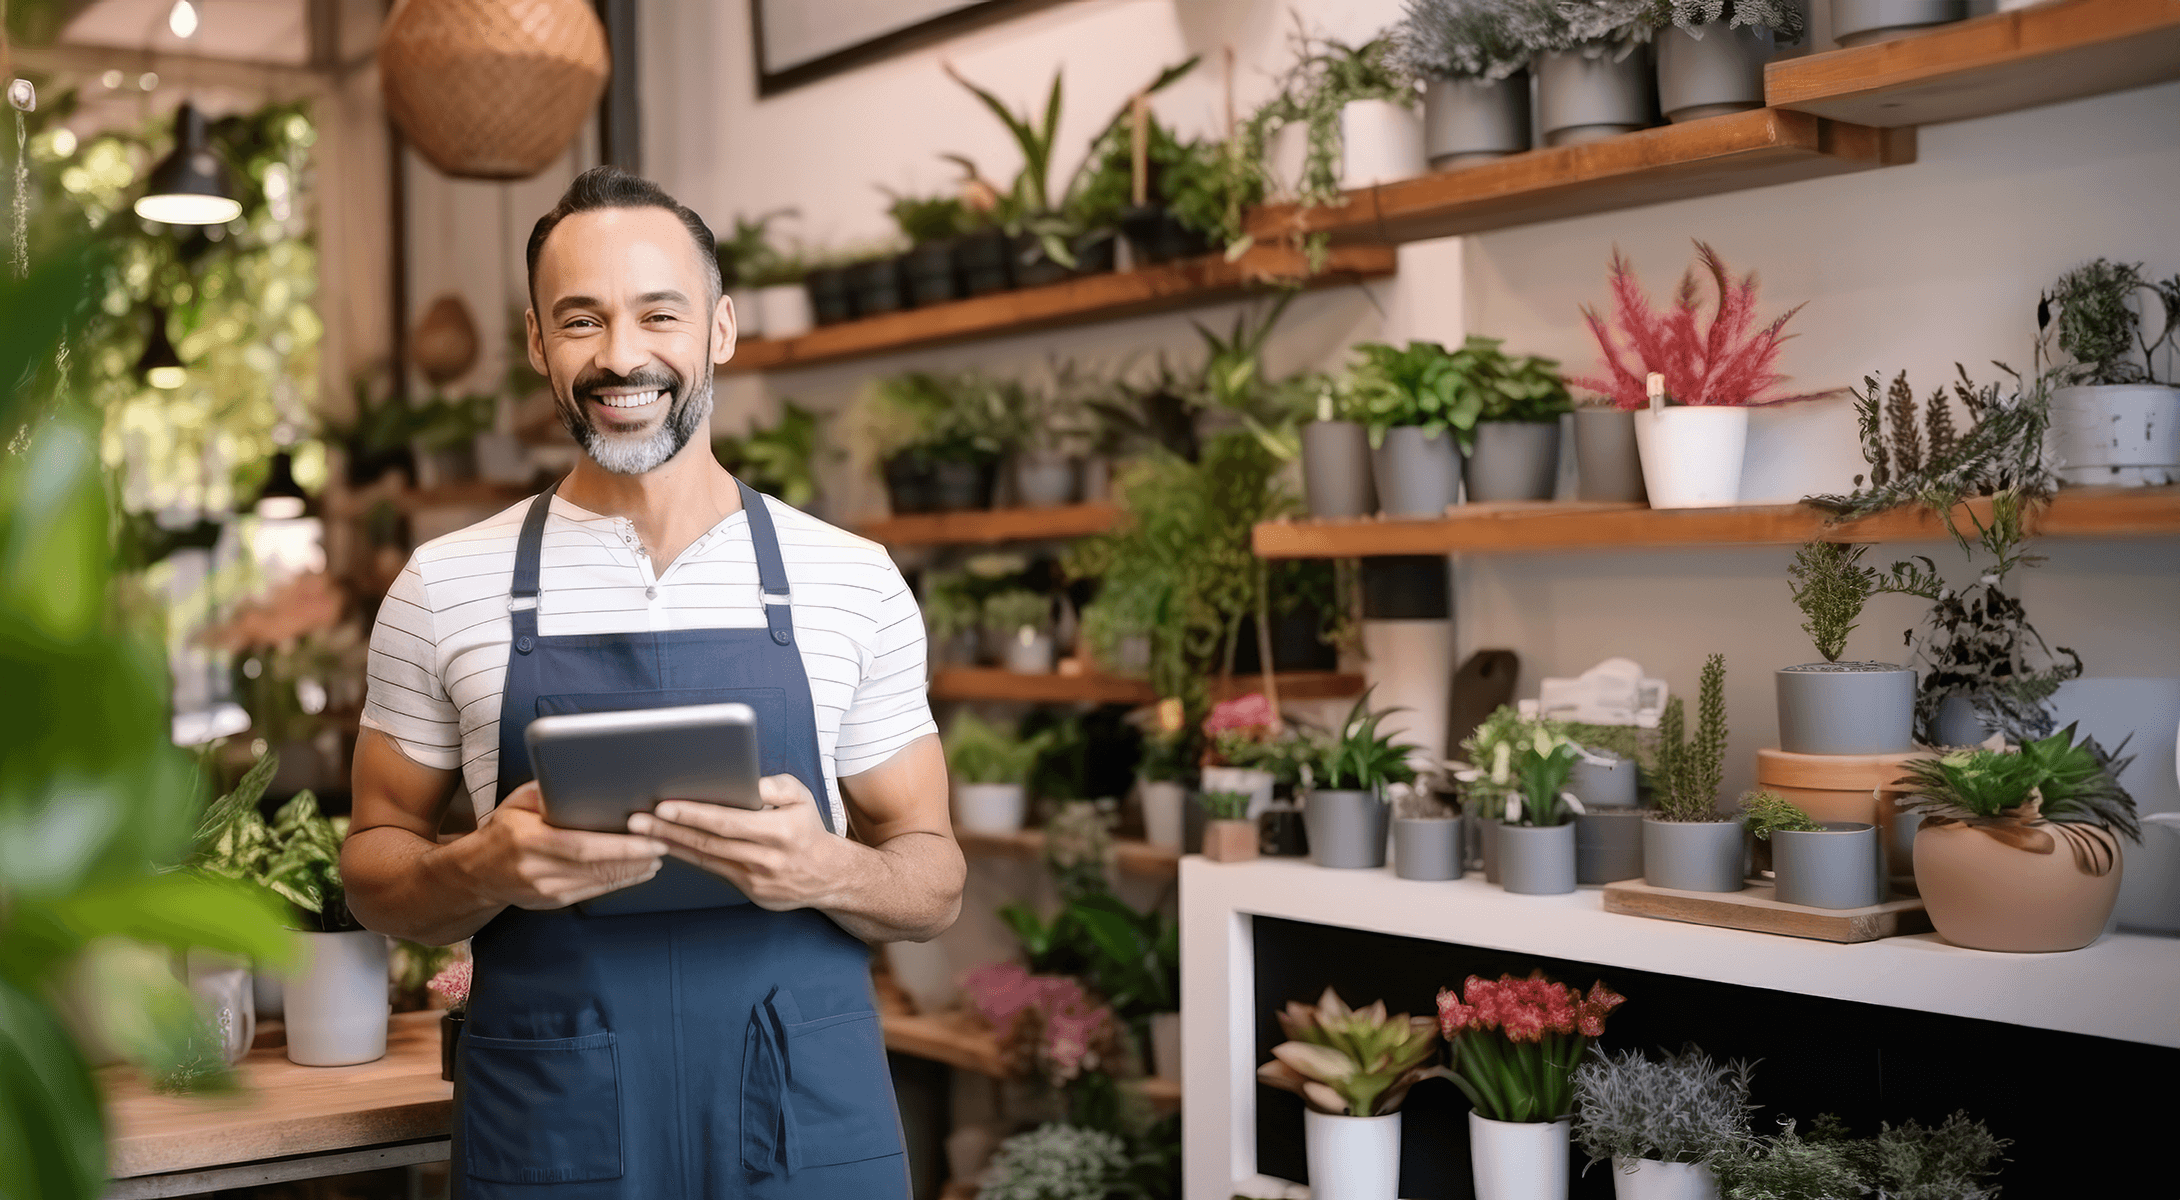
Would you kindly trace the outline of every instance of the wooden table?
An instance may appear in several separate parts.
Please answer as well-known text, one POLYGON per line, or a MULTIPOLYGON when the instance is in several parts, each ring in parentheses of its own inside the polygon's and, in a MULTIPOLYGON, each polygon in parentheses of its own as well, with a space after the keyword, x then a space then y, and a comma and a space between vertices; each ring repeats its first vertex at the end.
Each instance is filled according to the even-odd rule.
POLYGON ((132 1069, 116 1067, 101 1072, 111 1138, 108 1200, 193 1195, 217 1190, 446 1160, 453 1085, 440 1079, 440 1036, 437 1011, 394 1015, 384 1059, 350 1067, 304 1067, 288 1062, 283 1044, 255 1048, 236 1069, 244 1090, 226 1096, 176 1097, 156 1095, 132 1069))

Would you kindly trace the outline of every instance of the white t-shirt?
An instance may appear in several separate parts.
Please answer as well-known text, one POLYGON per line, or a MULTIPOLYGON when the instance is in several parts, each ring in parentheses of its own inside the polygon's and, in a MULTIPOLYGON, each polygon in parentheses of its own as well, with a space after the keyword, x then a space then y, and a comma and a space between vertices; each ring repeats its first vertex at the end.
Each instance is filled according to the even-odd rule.
MULTIPOLYGON (((424 766, 460 770, 480 817, 495 804, 502 694, 512 632, 508 601, 516 544, 529 500, 484 521, 419 547, 385 598, 372 633, 363 724, 392 738, 408 757, 424 766)), ((913 740, 936 731, 926 696, 926 633, 915 598, 883 548, 766 496, 790 588, 796 644, 809 680, 826 791, 837 831, 847 828, 837 779, 876 767, 913 740)), ((538 621, 542 637, 718 628, 765 628, 754 548, 745 511, 731 514, 695 541, 657 578, 630 521, 586 511, 555 495, 543 530, 538 621)))

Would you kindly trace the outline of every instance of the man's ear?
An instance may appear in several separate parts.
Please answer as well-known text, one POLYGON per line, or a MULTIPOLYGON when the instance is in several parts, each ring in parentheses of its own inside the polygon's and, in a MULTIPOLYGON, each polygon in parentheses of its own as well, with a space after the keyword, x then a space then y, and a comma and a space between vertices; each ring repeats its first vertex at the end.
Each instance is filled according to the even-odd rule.
POLYGON ((527 357, 532 370, 541 375, 550 374, 543 351, 541 329, 534 308, 527 308, 524 312, 527 357))
POLYGON ((736 348, 739 320, 730 297, 723 292, 717 300, 713 314, 712 361, 715 365, 727 363, 732 357, 736 348))

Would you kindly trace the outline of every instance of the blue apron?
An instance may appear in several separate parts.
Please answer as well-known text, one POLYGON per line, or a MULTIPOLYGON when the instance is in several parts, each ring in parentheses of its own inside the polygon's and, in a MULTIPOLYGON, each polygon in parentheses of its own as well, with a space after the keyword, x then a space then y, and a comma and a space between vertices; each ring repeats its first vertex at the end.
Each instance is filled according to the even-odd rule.
MULTIPOLYGON (((906 1197, 909 1187, 902 1137, 869 978, 869 948, 817 910, 770 912, 729 891, 724 906, 620 915, 506 909, 474 936, 475 981, 458 1057, 451 1171, 457 1194, 475 1200, 551 1195, 556 1200, 628 1200, 683 1197, 818 1200, 906 1197)), ((810 789, 829 830, 832 826, 807 677, 794 641, 787 581, 770 515, 758 493, 738 482, 759 569, 766 627, 550 637, 536 633, 541 540, 553 489, 534 499, 519 538, 510 596, 513 630, 500 722, 499 799, 532 778, 522 732, 538 714, 725 702, 747 703, 756 712, 764 774, 791 773, 810 789)))

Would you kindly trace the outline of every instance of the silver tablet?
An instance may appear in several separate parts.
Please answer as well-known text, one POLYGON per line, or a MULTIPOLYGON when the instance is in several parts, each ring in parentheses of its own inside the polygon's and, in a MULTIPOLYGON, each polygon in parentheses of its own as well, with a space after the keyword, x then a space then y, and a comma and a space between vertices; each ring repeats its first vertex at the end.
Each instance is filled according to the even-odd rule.
POLYGON ((524 736, 541 793, 541 812, 547 823, 565 828, 622 834, 632 813, 651 810, 660 800, 677 799, 755 809, 763 807, 758 792, 760 758, 753 710, 744 704, 724 703, 676 707, 549 715, 532 720, 524 736))

